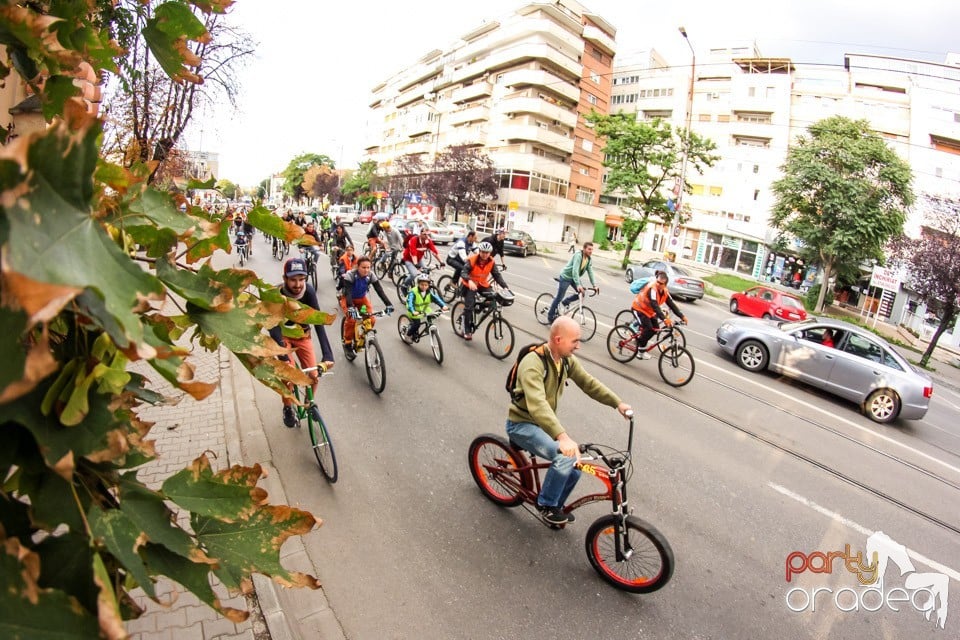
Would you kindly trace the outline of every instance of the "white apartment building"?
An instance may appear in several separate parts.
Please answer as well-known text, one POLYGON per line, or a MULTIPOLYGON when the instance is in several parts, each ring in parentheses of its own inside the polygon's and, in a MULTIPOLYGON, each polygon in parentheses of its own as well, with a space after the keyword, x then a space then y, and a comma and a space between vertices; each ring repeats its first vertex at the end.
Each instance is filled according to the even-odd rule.
POLYGON ((605 113, 608 109, 615 31, 604 19, 571 0, 527 4, 511 14, 485 23, 463 36, 446 50, 433 50, 408 67, 373 87, 365 151, 387 171, 405 154, 419 155, 427 164, 438 151, 453 145, 474 145, 490 156, 496 167, 501 188, 478 222, 482 229, 501 225, 525 230, 541 241, 558 241, 572 230, 582 239, 592 238, 597 229, 604 229, 606 210, 598 204, 602 189, 602 160, 592 130, 585 125, 584 116, 593 109, 605 113))
MULTIPOLYGON (((702 175, 688 171, 686 181, 693 191, 684 200, 694 214, 673 239, 662 225, 649 228, 641 239, 641 248, 657 251, 675 251, 679 256, 760 278, 786 275, 798 268, 789 255, 770 255, 768 247, 776 235, 767 225, 774 198, 770 186, 780 175, 789 145, 814 122, 835 115, 866 119, 913 168, 915 193, 960 194, 960 66, 866 55, 845 55, 843 66, 796 65, 790 59, 763 57, 753 44, 714 48, 697 56, 695 71, 688 62, 670 67, 654 52, 615 64, 611 94, 611 111, 634 111, 639 119, 663 118, 680 127, 686 125, 689 78, 694 74, 691 129, 714 140, 721 160, 702 175)), ((908 231, 917 232, 922 221, 919 210, 910 220, 908 231)), ((816 275, 804 266, 804 277, 812 278, 816 275)))

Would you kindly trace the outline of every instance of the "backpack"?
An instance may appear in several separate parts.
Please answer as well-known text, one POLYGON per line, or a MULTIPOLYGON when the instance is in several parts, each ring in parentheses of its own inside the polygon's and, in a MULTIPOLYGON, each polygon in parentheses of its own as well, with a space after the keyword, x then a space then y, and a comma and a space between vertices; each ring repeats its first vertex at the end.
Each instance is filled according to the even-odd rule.
POLYGON ((631 293, 635 294, 639 294, 644 287, 652 280, 652 276, 648 276, 633 280, 630 285, 630 289, 631 293))
MULTIPOLYGON (((518 369, 521 362, 525 356, 534 351, 544 362, 544 381, 546 380, 549 364, 549 356, 546 349, 546 343, 531 343, 520 348, 518 355, 507 376, 505 387, 510 396, 513 403, 518 403, 523 397, 523 392, 516 389, 517 383, 518 369)), ((567 374, 568 366, 568 359, 563 357, 562 362, 561 380, 567 374)))

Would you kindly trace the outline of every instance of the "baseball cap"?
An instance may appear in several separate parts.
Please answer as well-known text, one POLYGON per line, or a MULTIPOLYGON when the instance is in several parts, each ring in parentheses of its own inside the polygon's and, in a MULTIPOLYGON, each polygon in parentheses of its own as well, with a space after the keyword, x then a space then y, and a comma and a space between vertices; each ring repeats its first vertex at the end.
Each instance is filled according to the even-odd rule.
POLYGON ((288 277, 300 275, 307 276, 307 269, 305 261, 300 258, 290 258, 284 265, 283 273, 284 277, 288 277))

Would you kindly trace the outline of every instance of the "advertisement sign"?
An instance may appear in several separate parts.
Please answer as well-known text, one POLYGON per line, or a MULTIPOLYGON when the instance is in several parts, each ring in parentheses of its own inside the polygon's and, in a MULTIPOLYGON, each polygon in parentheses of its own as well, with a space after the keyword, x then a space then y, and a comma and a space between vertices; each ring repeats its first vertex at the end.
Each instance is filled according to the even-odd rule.
POLYGON ((875 264, 869 286, 898 292, 901 280, 899 272, 876 265, 875 264))

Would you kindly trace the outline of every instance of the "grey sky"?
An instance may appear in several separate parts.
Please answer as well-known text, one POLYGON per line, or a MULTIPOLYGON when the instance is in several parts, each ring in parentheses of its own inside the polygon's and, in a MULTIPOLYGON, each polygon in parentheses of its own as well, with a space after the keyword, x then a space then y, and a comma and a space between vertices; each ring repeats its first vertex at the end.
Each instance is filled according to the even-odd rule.
MULTIPOLYGON (((240 113, 206 112, 188 137, 189 147, 220 153, 220 176, 248 186, 282 169, 291 158, 301 152, 325 153, 347 167, 354 167, 362 155, 363 132, 370 88, 432 49, 444 49, 484 20, 495 19, 523 5, 522 0, 484 0, 480 2, 452 2, 448 0, 324 2, 315 0, 238 0, 233 9, 236 21, 260 43, 256 61, 243 72, 244 95, 240 113)), ((677 29, 683 24, 699 56, 711 47, 733 41, 755 40, 765 56, 790 57, 796 62, 842 65, 844 52, 870 53, 943 62, 948 51, 960 51, 955 25, 960 24, 960 3, 930 0, 897 1, 883 0, 808 0, 804 2, 674 0, 666 3, 632 2, 625 0, 590 0, 581 3, 616 26, 619 53, 652 47, 662 53, 672 65, 689 65, 689 51, 677 29)))

